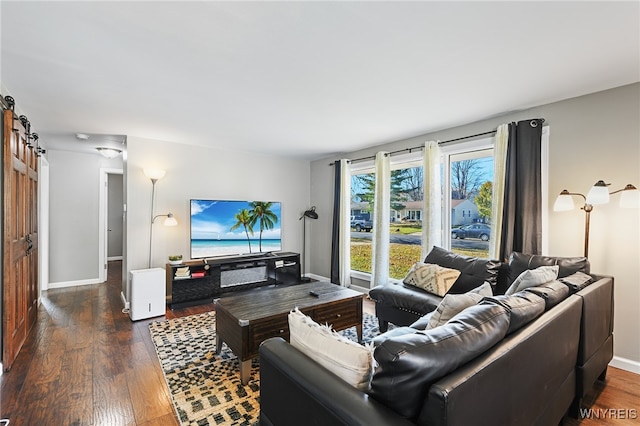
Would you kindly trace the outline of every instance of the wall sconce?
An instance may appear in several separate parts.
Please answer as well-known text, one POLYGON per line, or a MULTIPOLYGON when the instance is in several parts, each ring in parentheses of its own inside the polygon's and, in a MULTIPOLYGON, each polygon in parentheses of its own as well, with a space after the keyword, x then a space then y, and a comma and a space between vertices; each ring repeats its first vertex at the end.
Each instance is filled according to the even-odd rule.
POLYGON ((122 152, 120 149, 103 147, 98 147, 97 150, 103 157, 108 158, 114 158, 121 154, 122 152))
POLYGON ((157 215, 153 218, 152 223, 159 217, 166 217, 166 218, 163 223, 164 226, 177 226, 178 222, 177 221, 172 213, 169 213, 165 215, 157 215))
POLYGON ((555 211, 564 211, 573 210, 575 206, 572 195, 579 196, 583 198, 585 202, 581 208, 585 213, 585 228, 584 251, 584 256, 588 258, 590 218, 590 214, 594 205, 609 203, 610 195, 621 193, 620 204, 620 208, 636 208, 640 207, 640 194, 635 186, 628 184, 622 189, 611 192, 607 191, 610 184, 606 184, 602 179, 595 183, 586 196, 580 193, 574 193, 564 190, 557 196, 553 209, 555 211))
POLYGON ((177 226, 177 221, 172 213, 157 215, 154 216, 155 204, 155 194, 156 184, 158 180, 165 176, 166 172, 164 170, 156 169, 148 169, 144 168, 143 172, 152 182, 151 214, 149 243, 149 249, 148 268, 151 268, 152 249, 153 231, 153 224, 158 217, 166 217, 163 223, 166 226, 177 226))

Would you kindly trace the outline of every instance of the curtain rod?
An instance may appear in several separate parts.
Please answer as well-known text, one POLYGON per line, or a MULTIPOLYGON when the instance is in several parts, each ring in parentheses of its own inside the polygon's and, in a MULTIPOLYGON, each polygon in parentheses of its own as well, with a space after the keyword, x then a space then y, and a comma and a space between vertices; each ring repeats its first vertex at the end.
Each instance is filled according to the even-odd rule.
MULTIPOLYGON (((442 145, 454 142, 486 135, 495 134, 497 130, 493 130, 485 132, 476 134, 438 142, 438 145, 442 145)), ((390 152, 386 155, 393 155, 406 152, 410 153, 415 150, 422 150, 425 146, 419 146, 415 147, 407 148, 390 152)), ((358 162, 375 159, 377 157, 374 155, 372 156, 364 157, 351 160, 348 160, 352 163, 358 162)), ((328 164, 332 166, 336 163, 335 161, 328 164)))

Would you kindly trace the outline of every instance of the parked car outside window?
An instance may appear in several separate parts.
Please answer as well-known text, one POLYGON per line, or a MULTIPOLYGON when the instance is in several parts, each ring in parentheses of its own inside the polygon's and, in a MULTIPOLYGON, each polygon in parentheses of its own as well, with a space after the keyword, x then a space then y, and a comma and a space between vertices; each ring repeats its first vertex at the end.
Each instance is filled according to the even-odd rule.
POLYGON ((478 238, 484 241, 488 241, 490 238, 490 226, 485 224, 471 224, 460 228, 452 229, 451 234, 451 239, 478 238))

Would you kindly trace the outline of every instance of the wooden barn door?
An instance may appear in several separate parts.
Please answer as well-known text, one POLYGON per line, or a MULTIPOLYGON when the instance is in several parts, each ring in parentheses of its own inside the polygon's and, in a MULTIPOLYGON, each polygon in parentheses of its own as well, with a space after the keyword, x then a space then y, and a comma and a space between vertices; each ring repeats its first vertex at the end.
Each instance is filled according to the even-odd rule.
POLYGON ((28 130, 10 109, 3 112, 3 204, 4 212, 3 235, 3 344, 2 358, 4 370, 9 370, 37 318, 38 282, 37 182, 38 178, 38 159, 35 151, 28 143, 28 130))

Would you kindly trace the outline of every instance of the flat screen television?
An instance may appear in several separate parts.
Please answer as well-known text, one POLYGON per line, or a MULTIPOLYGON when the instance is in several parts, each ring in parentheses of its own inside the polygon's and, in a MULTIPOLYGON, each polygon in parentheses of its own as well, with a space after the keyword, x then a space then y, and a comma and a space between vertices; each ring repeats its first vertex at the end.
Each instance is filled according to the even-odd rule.
POLYGON ((192 259, 231 255, 277 251, 281 251, 281 202, 190 199, 190 255, 192 259))

